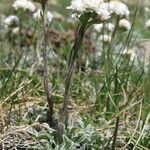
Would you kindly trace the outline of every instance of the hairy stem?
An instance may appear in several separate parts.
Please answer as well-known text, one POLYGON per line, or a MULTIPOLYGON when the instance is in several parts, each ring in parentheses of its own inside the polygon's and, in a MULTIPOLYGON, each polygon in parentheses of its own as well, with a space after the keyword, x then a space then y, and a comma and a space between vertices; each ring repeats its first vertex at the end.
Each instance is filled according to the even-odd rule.
POLYGON ((50 126, 52 126, 53 122, 53 99, 51 87, 50 88, 48 77, 48 56, 47 52, 48 42, 47 32, 48 28, 47 30, 48 27, 47 26, 45 14, 45 9, 46 1, 43 0, 42 2, 43 16, 43 33, 44 37, 43 42, 43 55, 44 69, 43 67, 44 71, 44 88, 47 98, 47 100, 49 108, 47 115, 48 123, 49 121, 50 126))
POLYGON ((65 89, 64 96, 63 105, 60 111, 59 126, 58 126, 61 136, 63 133, 63 128, 65 124, 67 115, 67 108, 69 101, 70 94, 71 88, 71 81, 73 74, 74 69, 76 60, 77 58, 78 53, 81 47, 85 31, 85 25, 84 27, 81 23, 81 25, 79 25, 76 33, 75 42, 73 47, 72 48, 70 55, 68 67, 67 73, 65 81, 65 89))

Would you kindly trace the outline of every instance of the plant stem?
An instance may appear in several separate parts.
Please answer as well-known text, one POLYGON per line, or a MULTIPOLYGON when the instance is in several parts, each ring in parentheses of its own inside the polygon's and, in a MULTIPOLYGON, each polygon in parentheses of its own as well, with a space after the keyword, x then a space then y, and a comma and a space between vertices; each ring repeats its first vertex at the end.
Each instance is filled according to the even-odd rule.
MULTIPOLYGON (((107 75, 106 73, 107 80, 110 78, 112 70, 114 70, 113 65, 112 51, 114 47, 115 37, 117 33, 117 31, 119 24, 120 17, 118 16, 117 15, 116 21, 115 28, 111 36, 112 39, 111 42, 108 47, 107 52, 107 62, 106 66, 107 64, 106 69, 107 69, 106 71, 107 75)), ((109 99, 107 97, 106 104, 106 110, 109 111, 110 103, 109 99)), ((109 92, 111 89, 110 88, 110 84, 112 83, 108 82, 108 88, 109 92)))
POLYGON ((70 55, 68 67, 67 73, 65 81, 65 89, 64 96, 63 105, 60 111, 60 115, 58 129, 61 135, 63 134, 63 128, 65 124, 67 115, 67 108, 69 101, 70 94, 71 88, 71 81, 73 74, 74 69, 76 60, 77 58, 78 53, 81 47, 85 31, 86 27, 82 24, 78 26, 75 39, 74 46, 72 48, 70 55))
POLYGON ((50 125, 51 127, 53 124, 53 99, 51 87, 49 86, 48 73, 49 69, 48 68, 48 56, 47 52, 48 42, 47 32, 48 28, 47 30, 48 27, 47 26, 45 14, 45 9, 46 1, 44 0, 42 1, 43 17, 43 33, 44 37, 43 42, 43 55, 44 69, 43 67, 44 71, 44 89, 46 93, 47 99, 48 104, 49 108, 47 115, 47 118, 50 125))
POLYGON ((113 141, 111 150, 115 150, 116 145, 116 141, 118 132, 119 124, 119 117, 117 117, 116 122, 116 124, 113 136, 113 141))

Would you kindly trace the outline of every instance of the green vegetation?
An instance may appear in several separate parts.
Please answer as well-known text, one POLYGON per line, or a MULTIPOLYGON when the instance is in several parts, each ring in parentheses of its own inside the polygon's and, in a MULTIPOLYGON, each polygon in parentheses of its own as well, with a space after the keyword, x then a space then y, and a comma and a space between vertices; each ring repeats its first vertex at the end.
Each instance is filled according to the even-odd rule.
MULTIPOLYGON (((42 21, 35 21, 32 16, 32 12, 22 11, 17 11, 12 8, 12 3, 4 1, 0 2, 1 17, 0 26, 0 134, 0 149, 13 149, 58 150, 120 150, 150 150, 150 144, 150 73, 148 45, 148 39, 150 36, 150 30, 145 27, 145 22, 150 18, 150 10, 146 12, 144 7, 141 7, 136 4, 128 6, 131 13, 128 19, 131 23, 130 31, 120 27, 118 18, 114 15, 108 20, 104 24, 101 32, 96 32, 93 25, 84 27, 85 34, 82 42, 82 34, 81 30, 83 26, 80 26, 80 30, 75 38, 77 27, 80 23, 70 17, 71 11, 65 9, 70 5, 70 1, 66 0, 49 0, 47 9, 51 11, 54 15, 53 21, 46 26, 42 21), (68 69, 75 56, 76 60, 69 90, 70 97, 68 97, 66 119, 63 121, 59 118, 60 116, 64 98, 64 94, 67 84, 65 80, 68 69), (43 77, 45 75, 43 55, 44 45, 47 50, 48 64, 48 80, 47 84, 51 89, 50 93, 53 100, 53 124, 50 123, 50 118, 48 101, 45 82, 43 84, 43 77), (3 25, 4 16, 15 15, 19 17, 19 29, 17 29, 18 25, 14 23, 6 30, 3 25), (76 49, 80 49, 77 55, 69 55, 76 39, 76 49), (107 30, 107 23, 112 22, 115 26, 112 33, 107 30), (112 39, 104 41, 104 36, 100 40, 100 35, 106 35, 110 35, 112 39), (65 123, 65 128, 59 132, 59 122, 65 123), (43 40, 45 36, 47 37, 45 46, 43 40), (143 56, 145 51, 146 57, 143 56), (143 46, 143 42, 146 47, 143 46)), ((41 7, 39 3, 35 3, 36 7, 41 7)))

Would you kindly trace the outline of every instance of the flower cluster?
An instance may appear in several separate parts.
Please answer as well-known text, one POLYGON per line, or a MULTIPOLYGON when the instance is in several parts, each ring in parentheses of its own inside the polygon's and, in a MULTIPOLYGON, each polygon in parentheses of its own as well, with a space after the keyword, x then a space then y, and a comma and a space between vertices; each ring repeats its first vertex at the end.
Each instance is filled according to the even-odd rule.
POLYGON ((99 38, 99 40, 106 43, 110 43, 112 39, 112 37, 110 35, 106 34, 102 35, 100 35, 99 38))
POLYGON ((104 28, 110 32, 113 32, 115 28, 115 25, 112 23, 107 23, 105 24, 101 23, 99 24, 94 24, 94 30, 97 32, 102 32, 103 31, 103 27, 104 28))
POLYGON ((20 20, 19 17, 18 17, 14 15, 11 15, 6 17, 4 16, 3 15, 0 21, 0 25, 2 29, 2 35, 4 35, 8 33, 12 33, 12 35, 16 35, 19 31, 20 20))
POLYGON ((136 58, 136 56, 135 49, 125 49, 120 53, 123 55, 129 56, 132 61, 136 58))
POLYGON ((16 0, 13 4, 14 9, 17 10, 21 9, 26 10, 32 12, 34 12, 36 9, 35 5, 30 1, 28 0, 16 0))
POLYGON ((18 26, 19 24, 19 18, 17 16, 11 15, 7 17, 2 20, 2 23, 5 28, 7 28, 13 26, 18 26))
MULTIPOLYGON (((14 5, 12 5, 15 10, 21 10, 19 9, 26 11, 28 11, 33 13, 33 19, 37 21, 41 20, 41 15, 42 17, 43 13, 41 9, 37 9, 33 3, 29 0, 17 0, 12 4, 14 5)), ((49 11, 47 11, 46 14, 47 21, 50 22, 52 21, 53 17, 52 13, 49 11)), ((38 2, 40 2, 39 0, 38 2)))
MULTIPOLYGON (((37 21, 40 21, 42 17, 43 13, 41 9, 39 9, 34 13, 33 14, 33 19, 37 21)), ((47 11, 46 16, 47 21, 50 22, 51 22, 53 18, 53 14, 49 11, 47 11)))
POLYGON ((149 16, 150 12, 150 7, 146 6, 147 7, 144 7, 146 18, 147 19, 149 20, 145 20, 145 27, 148 29, 150 29, 150 20, 149 16))
POLYGON ((124 17, 128 17, 130 14, 130 12, 127 5, 121 2, 117 1, 110 1, 110 2, 107 7, 109 8, 110 12, 116 14, 117 16, 124 17))
POLYGON ((150 19, 145 22, 145 26, 150 29, 150 19))
MULTIPOLYGON (((25 15, 27 11, 28 13, 26 14, 32 15, 33 19, 31 20, 36 21, 41 21, 42 15, 43 15, 43 11, 41 9, 37 9, 37 8, 31 0, 15 0, 13 4, 12 5, 13 8, 17 11, 25 12, 25 15)), ((1 24, 0 24, 4 30, 4 33, 8 33, 8 31, 12 31, 9 33, 15 34, 15 35, 19 32, 20 28, 19 30, 21 24, 24 19, 20 19, 23 14, 18 16, 14 15, 11 15, 7 17, 2 16, 1 19, 1 24)), ((46 12, 46 17, 47 23, 51 23, 53 18, 53 14, 49 11, 46 12)))
POLYGON ((66 8, 72 10, 73 14, 72 17, 76 18, 80 20, 82 20, 88 13, 89 18, 87 18, 91 21, 92 19, 92 23, 96 23, 103 22, 108 19, 109 19, 111 14, 114 14, 120 17, 120 18, 129 17, 130 13, 130 12, 127 5, 124 3, 117 1, 104 2, 104 0, 72 0, 71 3, 71 5, 66 8))
POLYGON ((126 19, 121 19, 119 22, 119 27, 125 30, 130 30, 131 28, 131 23, 126 19))
POLYGON ((88 12, 90 17, 90 14, 92 14, 92 17, 88 19, 92 19, 92 22, 93 21, 100 22, 106 20, 110 18, 110 14, 107 3, 103 3, 105 2, 102 0, 72 0, 71 3, 71 5, 66 8, 72 10, 73 13, 73 17, 75 17, 81 20, 81 18, 85 16, 88 12), (93 18, 94 18, 95 18, 94 21, 93 18))

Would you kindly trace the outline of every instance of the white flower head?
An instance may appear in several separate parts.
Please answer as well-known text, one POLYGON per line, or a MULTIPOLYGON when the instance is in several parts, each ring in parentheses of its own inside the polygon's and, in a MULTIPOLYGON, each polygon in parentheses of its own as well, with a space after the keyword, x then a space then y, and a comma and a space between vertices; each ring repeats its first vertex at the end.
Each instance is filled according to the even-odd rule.
POLYGON ((95 11, 100 17, 101 20, 106 20, 110 18, 110 11, 108 7, 107 8, 108 4, 109 3, 101 3, 97 9, 95 11))
POLYGON ((72 0, 71 3, 71 5, 66 8, 72 10, 75 12, 80 12, 80 13, 85 11, 86 10, 85 5, 83 1, 84 0, 72 0))
POLYGON ((13 3, 12 7, 13 6, 15 10, 17 10, 21 9, 25 11, 27 10, 31 12, 34 12, 36 9, 35 5, 29 0, 17 0, 13 3))
MULTIPOLYGON (((34 13, 33 14, 33 19, 37 21, 41 20, 43 13, 41 9, 39 9, 34 13)), ((47 21, 50 23, 53 19, 53 14, 49 11, 47 11, 46 16, 47 21)))
POLYGON ((49 23, 52 22, 53 18, 53 14, 49 11, 48 10, 46 15, 48 16, 46 16, 47 20, 49 23))
POLYGON ((130 56, 130 60, 132 60, 132 61, 136 58, 136 54, 134 49, 125 49, 120 53, 123 55, 125 55, 130 56))
POLYGON ((105 28, 109 30, 107 31, 113 32, 115 28, 115 25, 112 23, 108 23, 105 25, 107 27, 105 28))
POLYGON ((18 27, 16 27, 12 29, 12 34, 15 35, 19 34, 19 32, 20 28, 18 27))
POLYGON ((150 12, 150 8, 149 7, 145 7, 144 9, 146 13, 147 11, 147 13, 150 12))
POLYGON ((104 34, 105 35, 100 35, 99 38, 99 40, 103 42, 110 43, 112 39, 110 35, 104 34))
POLYGON ((121 17, 126 16, 124 17, 128 17, 130 14, 130 12, 127 5, 124 3, 117 1, 112 1, 108 4, 110 5, 108 6, 111 12, 121 17))
POLYGON ((102 32, 103 28, 103 23, 99 23, 101 24, 94 24, 94 26, 93 26, 95 31, 98 32, 102 32))
POLYGON ((100 5, 104 3, 104 1, 102 0, 83 0, 83 2, 86 8, 87 9, 96 11, 97 10, 102 6, 100 5))
POLYGON ((126 19, 121 19, 119 22, 119 27, 126 30, 130 30, 131 28, 131 23, 126 19))
POLYGON ((17 16, 11 15, 5 18, 4 19, 2 22, 2 23, 5 27, 8 26, 6 27, 13 26, 18 26, 19 24, 19 18, 17 16))
POLYGON ((105 29, 109 31, 109 32, 113 32, 115 27, 116 26, 112 23, 107 23, 104 25, 105 24, 102 23, 98 24, 94 24, 94 30, 97 32, 102 32, 102 31, 105 25, 105 28, 105 29))
MULTIPOLYGON (((79 19, 83 14, 90 13, 95 13, 96 18, 94 19, 97 20, 99 20, 97 21, 96 21, 97 23, 100 19, 101 21, 106 20, 109 18, 110 18, 110 13, 107 7, 104 6, 107 6, 103 4, 106 4, 102 1, 104 0, 72 0, 71 3, 71 5, 66 8, 72 10, 74 15, 72 16, 77 18, 79 19)), ((91 20, 95 17, 91 18, 89 19, 91 20)))
POLYGON ((150 29, 150 19, 145 22, 145 26, 150 29))
POLYGON ((41 10, 39 8, 37 11, 33 13, 33 19, 37 21, 39 21, 41 18, 41 10))

